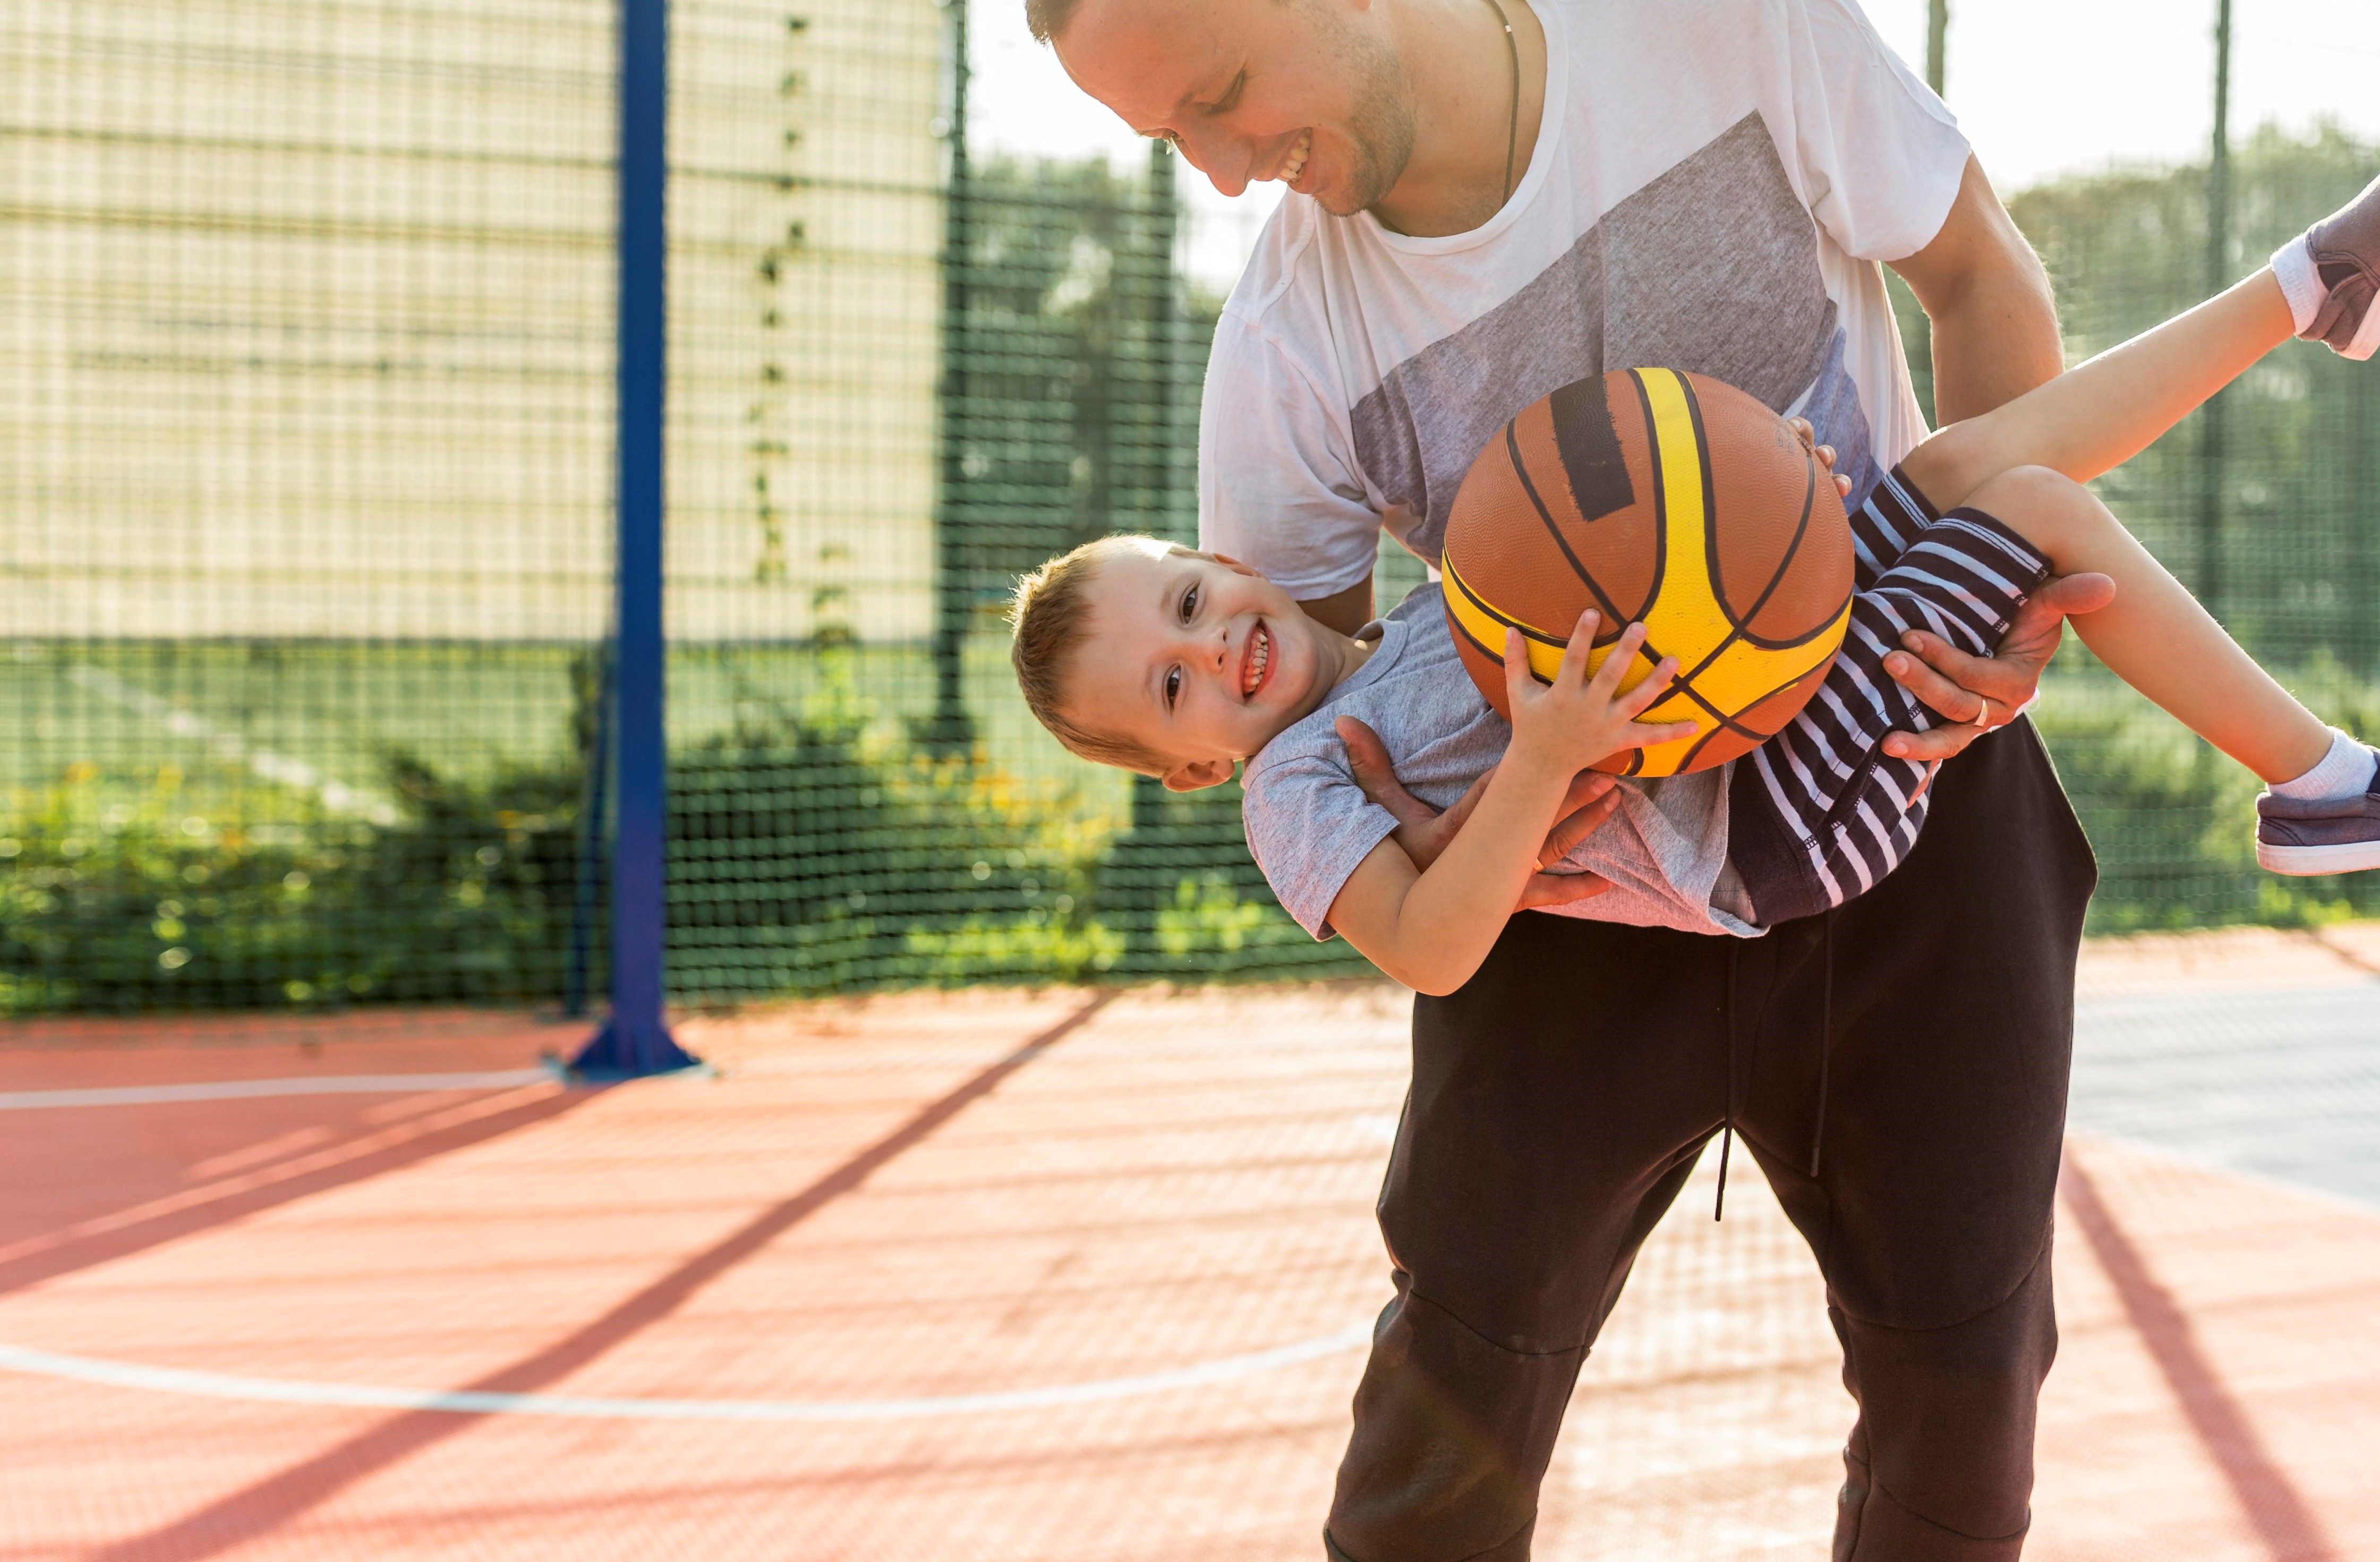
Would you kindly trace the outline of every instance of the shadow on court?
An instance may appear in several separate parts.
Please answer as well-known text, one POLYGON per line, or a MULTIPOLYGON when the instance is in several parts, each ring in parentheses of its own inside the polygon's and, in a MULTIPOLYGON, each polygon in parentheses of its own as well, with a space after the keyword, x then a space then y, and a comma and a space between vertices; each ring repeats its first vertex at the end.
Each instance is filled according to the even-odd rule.
MULTIPOLYGON (((1368 1320, 1388 1292, 1370 1209, 1404 1084, 1406 998, 1382 986, 1192 991, 916 994, 689 1022, 683 1034, 723 1075, 505 1101, 506 1089, 0 1112, 0 1131, 53 1122, 0 1168, 102 1187, 12 1210, 6 1241, 38 1240, 42 1206, 60 1229, 344 1149, 348 1158, 103 1234, 0 1295, 0 1459, 12 1473, 0 1544, 9 1562, 444 1556, 1069 1562, 1258 1562, 1313 1556, 1368 1320), (431 1410, 409 1391, 517 1397, 431 1410)), ((2380 1554, 2380 1215, 2136 1144, 2089 1137, 2070 1144, 2057 1263, 2064 1347, 2044 1402, 2033 1558, 2302 1562, 2380 1554)), ((1716 1228, 1706 1168, 1652 1241, 1582 1382, 1546 1485, 1541 1557, 1806 1558, 1823 1555, 1850 1411, 1808 1254, 1756 1180, 1739 1181, 1716 1228)), ((95 1042, 0 1054, 0 1093, 146 1079, 271 1078, 292 1059, 226 1046, 112 1049, 95 1042)), ((2085 999, 2312 981, 2280 945, 2136 945, 2098 959, 2085 999)), ((529 1029, 509 1039, 325 1042, 313 1067, 377 1073, 518 1066, 529 1029)), ((2152 1067, 2127 1039, 2126 1079, 2152 1067)))

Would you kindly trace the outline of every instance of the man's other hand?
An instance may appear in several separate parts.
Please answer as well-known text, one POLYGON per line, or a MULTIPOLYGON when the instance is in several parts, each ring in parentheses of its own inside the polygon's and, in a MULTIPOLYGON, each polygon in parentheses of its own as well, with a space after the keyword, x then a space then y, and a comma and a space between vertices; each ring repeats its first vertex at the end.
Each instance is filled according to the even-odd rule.
POLYGON ((2059 645, 2067 615, 2098 611, 2113 599, 2116 584, 2105 575, 2082 574, 2052 578, 2020 609, 1995 657, 1968 656, 1934 635, 1920 631, 1903 636, 1904 650, 1886 657, 1886 671, 1916 697, 1951 723, 1921 734, 1895 733, 1882 745, 1887 755, 1928 762, 1956 756, 1981 735, 2013 720, 2037 693, 2040 676, 2059 645))
MULTIPOLYGON (((1370 726, 1353 717, 1341 717, 1334 727, 1347 749, 1355 778, 1366 795, 1399 821, 1393 837, 1419 869, 1426 870, 1445 849, 1475 807, 1494 772, 1484 773, 1453 805, 1442 813, 1413 795, 1396 778, 1385 746, 1370 726)), ((1537 857, 1540 868, 1562 859, 1618 809, 1613 777, 1586 770, 1574 777, 1537 857)), ((1515 911, 1572 903, 1603 893, 1610 888, 1608 881, 1589 872, 1553 873, 1539 871, 1525 883, 1515 911)))

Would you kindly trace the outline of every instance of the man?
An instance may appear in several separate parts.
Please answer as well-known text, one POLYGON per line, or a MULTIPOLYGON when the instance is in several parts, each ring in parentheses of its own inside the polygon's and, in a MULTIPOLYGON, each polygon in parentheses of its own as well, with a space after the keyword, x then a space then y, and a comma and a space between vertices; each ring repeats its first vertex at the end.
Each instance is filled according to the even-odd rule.
MULTIPOLYGON (((1889 753, 1943 758, 1930 827, 1898 875, 1833 916, 1785 924, 1755 942, 1521 914, 1466 987, 1415 1005, 1415 1077, 1378 1207, 1398 1292, 1378 1326, 1325 1542, 1343 1562, 1514 1562, 1528 1556, 1538 1486, 1577 1373, 1642 1244, 1714 1134, 1740 1132, 1819 1259, 1859 1415, 1850 1436, 1834 1555, 1859 1562, 2014 1558, 2028 1522, 2034 1402, 2056 1344, 2046 1254, 2068 1070, 2073 963, 2095 868, 2035 736, 2018 721, 2067 612, 2105 600, 2106 582, 2081 576, 2048 587, 1992 661, 1916 636, 1892 673, 1956 725, 1887 740, 1889 753)), ((1933 317, 1938 407, 1947 420, 1989 408, 2059 371, 2059 342, 2046 280, 1941 105, 1882 46, 1851 0, 1027 0, 1028 19, 1078 84, 1142 132, 1169 139, 1227 195, 1274 177, 1292 188, 1222 316, 1208 375, 1201 458, 1201 545, 1249 560, 1324 622, 1351 632, 1370 616, 1378 531, 1434 562, 1457 482, 1488 433, 1540 394, 1605 369, 1649 363, 1711 373, 1813 423, 1861 499, 1923 433, 1876 263, 1892 264, 1933 317)), ((1454 828, 1378 776, 1409 851, 1426 862, 1454 828)), ((1726 794, 1718 775, 1664 782, 1659 806, 1707 819, 1726 794)))

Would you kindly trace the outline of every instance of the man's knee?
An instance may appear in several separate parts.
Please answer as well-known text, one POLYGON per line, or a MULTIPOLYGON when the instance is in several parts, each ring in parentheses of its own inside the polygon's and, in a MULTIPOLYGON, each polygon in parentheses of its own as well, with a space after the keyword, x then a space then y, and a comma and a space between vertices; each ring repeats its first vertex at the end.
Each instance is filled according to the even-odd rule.
POLYGON ((1405 1293, 1385 1314, 1354 1401, 1354 1429, 1340 1474, 1326 1537, 1333 1554, 1358 1562, 1520 1562, 1526 1557, 1539 1488, 1585 1349, 1541 1354, 1516 1352, 1492 1343, 1429 1300, 1405 1293))
POLYGON ((1845 1348, 1845 1377, 1859 1402, 1865 1461, 1853 1458, 1845 1499, 1864 1511, 1846 1515, 1846 1528, 1860 1539, 1843 1556, 1939 1557, 1948 1562, 2014 1556, 2028 1521, 2037 1397, 2058 1346, 2046 1248, 2034 1269, 2011 1294, 1980 1314, 1943 1328, 1900 1330, 1835 1313, 1845 1348), (1874 1539, 1876 1526, 1911 1538, 1888 1543, 1874 1539))

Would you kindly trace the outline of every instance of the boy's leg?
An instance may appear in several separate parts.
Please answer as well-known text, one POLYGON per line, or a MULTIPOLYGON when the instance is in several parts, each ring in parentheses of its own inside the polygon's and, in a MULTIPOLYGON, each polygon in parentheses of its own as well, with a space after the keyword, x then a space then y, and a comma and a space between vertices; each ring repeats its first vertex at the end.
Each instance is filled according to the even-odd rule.
POLYGON ((1973 503, 2038 547, 2058 574, 2104 573, 2117 582, 2116 597, 2107 607, 2070 621, 2084 644, 2119 677, 2269 783, 2289 782, 2317 765, 2332 746, 2332 733, 2253 660, 2087 488, 2042 468, 2020 468, 1994 478, 1976 490, 1973 503))
POLYGON ((1894 877, 1838 912, 1774 929, 1760 965, 1748 958, 1742 1004, 1758 1018, 1738 1129, 1819 1261, 1858 1418, 1848 1441, 1835 1562, 2015 1562, 2029 1518, 2034 1403, 2057 1342, 2049 1275, 2049 1241, 2070 1053, 2072 983, 2083 911, 2095 877, 2090 853, 2029 723, 2021 721, 1984 738, 1940 769, 1928 829, 1894 877))
POLYGON ((1675 1195, 1725 1111, 1724 993, 1735 940, 1525 913, 1513 917, 1480 972, 1455 995, 1415 999, 1413 1082, 1378 1205, 1398 1293, 1378 1322, 1326 1533, 1331 1556, 1358 1562, 1523 1562, 1528 1556, 1538 1490, 1575 1378, 1642 1242, 1675 1195), (1670 995, 1659 1004, 1631 1000, 1645 991, 1670 995))
POLYGON ((1885 673, 1882 663, 1911 630, 1929 630, 1971 655, 1991 655, 2017 611, 2048 574, 2043 554, 1988 516, 1961 509, 1916 531, 1892 563, 1854 596, 1846 638, 1816 695, 1786 729, 1736 765, 1730 792, 1730 854, 1764 924, 1812 915, 1866 891, 1891 872, 1911 850, 1924 823, 1934 765, 1885 755, 1882 743, 1891 732, 1924 732, 1939 720, 1885 673))
POLYGON ((2347 357, 2364 358, 2380 350, 2380 179, 2344 207, 2277 252, 2270 266, 2207 302, 2129 341, 1983 416, 1947 427, 1918 447, 1902 464, 1911 481, 1940 510, 1969 503, 1981 484, 2017 466, 2039 466, 2084 482, 2128 460, 2293 333, 2325 342, 2347 357))

